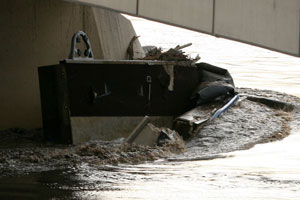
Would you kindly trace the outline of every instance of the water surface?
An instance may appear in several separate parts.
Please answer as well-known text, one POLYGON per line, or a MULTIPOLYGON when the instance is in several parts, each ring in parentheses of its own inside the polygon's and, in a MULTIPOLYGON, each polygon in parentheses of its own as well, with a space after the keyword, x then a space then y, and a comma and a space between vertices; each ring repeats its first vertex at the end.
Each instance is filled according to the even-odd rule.
MULTIPOLYGON (((300 199, 300 130, 294 128, 291 135, 283 140, 272 143, 256 145, 253 149, 225 154, 228 158, 205 161, 173 162, 165 162, 132 166, 121 166, 119 170, 125 176, 132 177, 133 180, 121 182, 117 185, 120 191, 108 191, 101 193, 104 199, 228 199, 274 199, 283 200, 300 199)), ((174 27, 130 17, 142 44, 158 46, 166 49, 192 42, 193 46, 183 50, 194 58, 199 53, 202 62, 207 62, 214 65, 228 69, 233 76, 236 86, 273 90, 287 93, 300 97, 300 59, 298 58, 274 52, 256 47, 198 33, 174 27)))
MULTIPOLYGON (((283 140, 272 143, 256 145, 253 149, 223 154, 226 158, 204 161, 169 162, 161 160, 155 162, 138 165, 125 165, 100 167, 83 165, 66 171, 52 171, 9 178, 1 179, 1 185, 0 198, 4 197, 12 199, 125 199, 234 199, 252 200, 263 199, 288 200, 300 199, 300 129, 293 129, 291 135, 283 140)), ((234 78, 236 86, 275 90, 295 95, 300 96, 300 59, 251 46, 174 27, 130 17, 142 44, 160 46, 166 49, 191 42, 194 46, 184 49, 193 57, 199 54, 202 62, 207 62, 228 69, 234 78)))

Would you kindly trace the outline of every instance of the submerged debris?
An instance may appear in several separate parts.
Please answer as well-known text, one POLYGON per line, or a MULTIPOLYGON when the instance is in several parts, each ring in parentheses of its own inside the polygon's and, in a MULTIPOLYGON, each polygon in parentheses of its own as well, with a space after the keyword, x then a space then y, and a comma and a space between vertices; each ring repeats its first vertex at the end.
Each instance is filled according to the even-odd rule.
POLYGON ((173 148, 168 151, 175 153, 181 153, 185 151, 184 141, 181 137, 175 130, 170 130, 172 129, 161 127, 163 128, 159 128, 150 123, 150 118, 146 115, 143 120, 142 120, 128 137, 126 140, 126 143, 131 144, 135 144, 139 145, 152 147, 156 146, 165 147, 171 147, 173 148))
MULTIPOLYGON (((248 149, 259 143, 263 143, 270 142, 282 139, 290 135, 291 123, 295 126, 295 120, 299 120, 299 107, 296 106, 300 100, 299 98, 288 95, 283 95, 280 93, 269 91, 265 91, 246 89, 240 89, 237 91, 251 95, 255 91, 256 96, 268 96, 278 100, 283 100, 282 97, 290 104, 294 105, 294 109, 291 113, 284 110, 271 108, 261 103, 245 99, 229 110, 225 114, 218 118, 202 125, 193 130, 193 134, 186 143, 186 152, 178 156, 174 156, 171 160, 183 161, 186 160, 205 157, 238 150, 248 149)), ((300 126, 298 122, 297 126, 300 126)))

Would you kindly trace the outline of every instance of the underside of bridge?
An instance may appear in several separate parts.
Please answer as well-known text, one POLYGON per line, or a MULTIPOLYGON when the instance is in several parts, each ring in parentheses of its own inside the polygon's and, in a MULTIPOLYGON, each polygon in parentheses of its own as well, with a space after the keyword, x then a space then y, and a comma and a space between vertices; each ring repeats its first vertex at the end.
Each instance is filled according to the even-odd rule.
POLYGON ((250 44, 295 56, 300 56, 299 41, 300 33, 299 29, 300 19, 300 0, 66 0, 68 1, 97 6, 136 16, 161 22, 209 34, 250 44))

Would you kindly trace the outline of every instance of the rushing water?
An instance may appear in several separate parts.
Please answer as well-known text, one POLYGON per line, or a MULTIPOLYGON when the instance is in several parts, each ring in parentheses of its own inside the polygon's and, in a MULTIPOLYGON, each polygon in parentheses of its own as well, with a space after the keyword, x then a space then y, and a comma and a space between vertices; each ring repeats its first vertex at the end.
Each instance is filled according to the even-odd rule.
MULTIPOLYGON (((300 130, 292 130, 292 135, 281 141, 258 145, 249 150, 229 153, 227 159, 218 159, 207 161, 182 162, 168 163, 162 162, 133 166, 122 166, 116 169, 116 173, 121 173, 124 179, 115 187, 122 190, 106 191, 97 194, 105 199, 300 199, 300 130)), ((183 50, 194 58, 199 53, 202 62, 207 62, 228 69, 234 78, 236 86, 275 90, 295 95, 300 97, 300 59, 286 55, 255 47, 178 28, 130 17, 142 44, 158 46, 166 49, 191 42, 194 45, 183 50)))
POLYGON ((117 172, 124 172, 123 176, 129 178, 117 186, 121 190, 101 192, 99 196, 105 199, 290 199, 300 199, 300 173, 299 168, 300 164, 299 149, 300 134, 295 134, 282 141, 263 145, 258 145, 251 150, 236 152, 227 155, 234 156, 223 159, 217 159, 209 161, 202 161, 175 163, 169 163, 121 167, 117 172))
MULTIPOLYGON (((0 196, 12 197, 16 199, 25 199, 42 199, 46 198, 61 199, 185 199, 256 199, 274 199, 283 200, 300 199, 300 130, 293 129, 291 135, 283 140, 267 144, 260 144, 249 150, 224 154, 226 158, 204 161, 171 162, 161 161, 139 165, 130 165, 108 166, 104 168, 93 168, 85 165, 81 166, 82 171, 54 171, 13 178, 3 179, 0 186, 6 189, 7 193, 0 192, 0 196), (17 190, 17 195, 13 192, 17 190)), ((300 97, 300 59, 247 45, 186 30, 140 19, 130 17, 142 44, 159 46, 166 49, 190 42, 194 45, 184 50, 193 57, 199 54, 204 62, 228 69, 234 78, 236 86, 275 90, 295 95, 300 97)))

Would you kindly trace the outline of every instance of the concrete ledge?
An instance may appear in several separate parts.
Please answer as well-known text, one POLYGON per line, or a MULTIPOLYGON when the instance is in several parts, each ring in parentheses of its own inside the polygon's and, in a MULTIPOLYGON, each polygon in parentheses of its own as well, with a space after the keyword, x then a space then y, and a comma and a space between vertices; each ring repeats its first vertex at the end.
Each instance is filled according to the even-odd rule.
MULTIPOLYGON (((129 136, 130 134, 140 122, 144 118, 143 116, 137 117, 129 117, 123 116, 125 117, 71 117, 71 121, 72 133, 73 144, 76 144, 86 142, 90 140, 105 140, 107 141, 117 139, 122 137, 125 138, 129 136)), ((150 117, 150 122, 158 127, 171 127, 173 122, 173 117, 150 117)))

